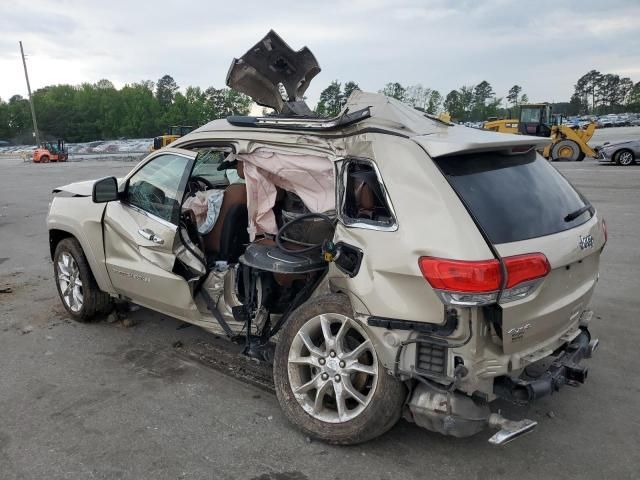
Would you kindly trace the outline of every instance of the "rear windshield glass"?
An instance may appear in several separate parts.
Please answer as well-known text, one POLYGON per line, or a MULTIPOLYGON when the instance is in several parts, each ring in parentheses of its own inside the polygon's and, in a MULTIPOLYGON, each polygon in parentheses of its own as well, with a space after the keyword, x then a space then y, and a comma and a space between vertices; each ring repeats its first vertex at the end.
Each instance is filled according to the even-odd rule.
POLYGON ((498 244, 518 241, 552 234, 573 228, 587 221, 592 215, 592 211, 586 211, 574 218, 577 212, 589 205, 564 177, 555 170, 544 158, 532 151, 524 155, 507 156, 496 153, 464 155, 434 159, 436 163, 486 233, 492 243, 498 244))

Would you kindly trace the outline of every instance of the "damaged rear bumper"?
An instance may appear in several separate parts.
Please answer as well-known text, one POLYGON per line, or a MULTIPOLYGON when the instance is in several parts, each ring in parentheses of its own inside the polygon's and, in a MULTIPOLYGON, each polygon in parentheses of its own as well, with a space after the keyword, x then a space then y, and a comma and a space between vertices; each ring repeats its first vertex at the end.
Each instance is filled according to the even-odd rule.
MULTIPOLYGON (((533 430, 538 423, 528 419, 516 421, 507 419, 496 413, 492 413, 487 402, 481 402, 467 395, 453 391, 443 391, 421 382, 415 389, 408 403, 409 420, 426 429, 458 437, 467 437, 489 428, 500 429, 488 441, 493 445, 503 445, 533 430)), ((524 404, 559 390, 564 385, 578 386, 586 380, 589 369, 579 364, 583 359, 592 357, 598 345, 598 339, 592 339, 587 329, 583 327, 578 336, 554 353, 551 365, 541 374, 532 379, 525 374, 518 378, 504 377, 497 378, 494 385, 494 392, 498 396, 520 404, 524 404)))
POLYGON ((592 357, 600 342, 596 339, 592 339, 587 328, 582 328, 579 335, 572 341, 561 348, 555 355, 547 370, 533 377, 527 374, 527 369, 520 377, 516 378, 505 376, 497 378, 494 383, 494 392, 497 396, 519 404, 525 404, 542 397, 552 394, 565 385, 576 386, 585 382, 588 374, 588 367, 579 364, 584 359, 592 357))

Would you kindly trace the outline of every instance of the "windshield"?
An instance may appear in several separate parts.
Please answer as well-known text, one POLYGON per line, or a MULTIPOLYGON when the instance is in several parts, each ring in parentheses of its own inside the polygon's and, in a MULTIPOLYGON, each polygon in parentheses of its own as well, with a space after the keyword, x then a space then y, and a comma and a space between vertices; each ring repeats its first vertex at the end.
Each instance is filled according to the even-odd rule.
POLYGON ((521 115, 521 121, 525 123, 540 123, 540 109, 536 108, 522 108, 521 115))
MULTIPOLYGON (((204 149, 198 153, 191 176, 199 176, 204 178, 214 185, 227 185, 231 183, 226 174, 227 173, 225 169, 219 171, 218 168, 229 154, 228 151, 217 149, 204 149)), ((234 170, 230 173, 235 173, 235 168, 234 170)))
POLYGON ((492 243, 497 244, 513 242, 552 234, 573 228, 586 222, 592 215, 592 210, 586 210, 575 218, 569 215, 589 205, 586 201, 560 173, 539 155, 533 151, 523 155, 506 156, 496 153, 474 154, 440 158, 434 160, 487 235, 492 243))

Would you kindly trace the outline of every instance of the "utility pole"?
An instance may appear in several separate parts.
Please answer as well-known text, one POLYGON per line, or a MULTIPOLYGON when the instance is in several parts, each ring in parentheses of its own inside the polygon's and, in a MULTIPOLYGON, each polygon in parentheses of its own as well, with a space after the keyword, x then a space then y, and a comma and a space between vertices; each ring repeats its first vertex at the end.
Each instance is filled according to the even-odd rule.
POLYGON ((22 59, 28 92, 29 101, 31 112, 33 124, 34 131, 36 140, 36 145, 39 146, 40 144, 40 137, 37 124, 35 111, 32 96, 29 80, 25 58, 23 47, 21 41, 19 41, 22 59))

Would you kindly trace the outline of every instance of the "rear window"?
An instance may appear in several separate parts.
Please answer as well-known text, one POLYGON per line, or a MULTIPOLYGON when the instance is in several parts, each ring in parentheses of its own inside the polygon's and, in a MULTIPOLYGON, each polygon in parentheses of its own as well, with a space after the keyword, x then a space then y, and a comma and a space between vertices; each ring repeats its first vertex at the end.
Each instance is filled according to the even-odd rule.
POLYGON ((573 228, 587 221, 592 215, 592 211, 586 211, 573 219, 567 216, 589 205, 564 177, 541 156, 532 151, 523 155, 502 155, 498 153, 474 154, 437 158, 435 162, 486 233, 492 243, 497 244, 513 242, 552 234, 573 228))

